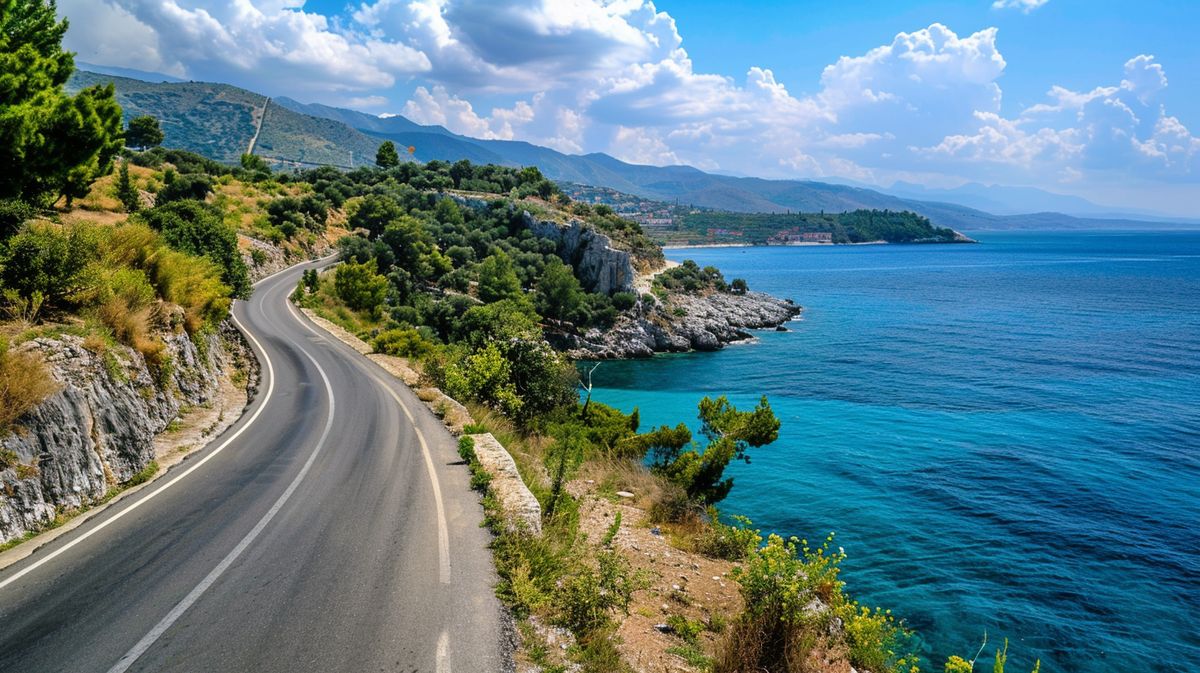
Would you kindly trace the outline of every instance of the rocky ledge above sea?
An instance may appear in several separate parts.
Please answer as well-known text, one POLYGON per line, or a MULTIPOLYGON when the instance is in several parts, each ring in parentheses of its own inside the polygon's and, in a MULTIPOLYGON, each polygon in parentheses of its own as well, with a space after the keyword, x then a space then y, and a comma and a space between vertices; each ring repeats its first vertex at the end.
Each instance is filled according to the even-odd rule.
POLYGON ((653 302, 643 299, 633 309, 621 315, 612 327, 604 329, 595 328, 580 332, 569 327, 548 329, 547 337, 553 345, 575 359, 620 359, 652 356, 656 353, 718 350, 726 344, 754 338, 748 330, 777 328, 796 317, 803 309, 789 299, 780 299, 764 293, 752 292, 741 294, 714 292, 702 294, 671 293, 663 300, 653 302))

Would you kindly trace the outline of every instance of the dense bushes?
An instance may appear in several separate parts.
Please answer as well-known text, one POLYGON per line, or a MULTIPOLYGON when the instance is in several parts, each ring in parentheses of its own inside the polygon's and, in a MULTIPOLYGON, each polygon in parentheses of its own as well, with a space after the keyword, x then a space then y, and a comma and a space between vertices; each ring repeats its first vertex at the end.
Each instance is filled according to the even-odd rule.
MULTIPOLYGON (((694 294, 714 291, 723 292, 729 291, 730 287, 719 270, 711 266, 701 268, 692 260, 685 260, 681 265, 666 270, 655 277, 654 286, 668 290, 679 291, 694 294)), ((740 288, 744 290, 744 280, 740 288)))
POLYGON ((174 202, 185 200, 203 201, 213 190, 212 180, 205 174, 188 174, 180 175, 172 170, 166 170, 163 187, 157 192, 156 204, 160 206, 174 202))
POLYGON ((160 232, 171 247, 193 255, 207 257, 215 262, 222 270, 222 281, 231 288, 234 297, 244 299, 249 297, 251 289, 248 270, 239 251, 236 231, 224 223, 221 211, 212 205, 193 200, 185 200, 158 206, 138 214, 139 219, 160 232))
POLYGON ((269 222, 280 229, 286 237, 292 237, 298 229, 307 229, 318 233, 324 231, 328 217, 328 205, 322 197, 310 194, 301 198, 289 196, 277 198, 268 203, 266 209, 269 222))
POLYGON ((50 306, 64 306, 72 295, 85 287, 84 270, 97 258, 100 233, 95 227, 81 226, 63 227, 47 224, 29 225, 25 230, 10 238, 0 249, 0 283, 8 294, 16 294, 20 299, 50 306))
POLYGON ((110 227, 82 224, 66 226, 41 223, 30 225, 0 246, 0 280, 4 287, 4 306, 17 317, 33 323, 47 310, 75 312, 106 327, 111 337, 138 350, 153 368, 165 365, 165 346, 154 334, 156 329, 183 329, 192 334, 225 318, 230 305, 230 288, 221 282, 221 270, 210 261, 170 248, 160 235, 139 222, 110 227), (180 306, 181 312, 168 311, 163 302, 180 306))

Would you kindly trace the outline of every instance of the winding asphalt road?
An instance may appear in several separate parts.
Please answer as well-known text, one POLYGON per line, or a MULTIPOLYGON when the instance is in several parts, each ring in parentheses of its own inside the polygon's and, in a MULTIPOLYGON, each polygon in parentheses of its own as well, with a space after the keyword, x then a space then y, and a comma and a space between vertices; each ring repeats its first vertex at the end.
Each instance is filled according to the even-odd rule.
POLYGON ((319 262, 291 268, 259 283, 250 302, 238 302, 233 313, 264 364, 259 392, 240 420, 215 441, 147 487, 0 572, 0 671, 29 673, 218 672, 274 673, 404 671, 478 673, 508 670, 502 611, 492 591, 495 578, 480 508, 450 436, 409 390, 367 359, 310 325, 286 300, 303 271, 319 262))

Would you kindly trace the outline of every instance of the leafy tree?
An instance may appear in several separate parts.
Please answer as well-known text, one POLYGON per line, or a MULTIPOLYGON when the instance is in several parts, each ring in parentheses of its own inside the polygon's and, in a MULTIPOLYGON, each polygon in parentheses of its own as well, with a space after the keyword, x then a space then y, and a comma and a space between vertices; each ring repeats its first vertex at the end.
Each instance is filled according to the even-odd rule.
POLYGON ((286 196, 275 199, 268 203, 266 208, 268 219, 272 224, 284 231, 285 235, 291 236, 299 227, 317 232, 324 231, 328 214, 328 208, 323 198, 316 195, 309 194, 301 198, 286 196))
POLYGON ((477 290, 479 298, 483 301, 489 303, 506 299, 517 299, 522 297, 520 282, 511 258, 506 253, 498 250, 482 262, 478 267, 479 281, 477 290))
POLYGON ((735 278, 730 285, 731 292, 734 294, 745 294, 748 290, 748 284, 743 278, 735 278))
POLYGON ((335 292, 351 309, 374 312, 381 307, 386 297, 388 286, 387 278, 378 274, 373 263, 360 264, 348 262, 338 265, 335 275, 335 292))
POLYGON ((545 317, 560 320, 578 321, 584 304, 585 298, 582 288, 571 267, 556 258, 545 265, 542 276, 537 285, 536 292, 536 305, 538 313, 545 317))
POLYGON ((417 279, 432 280, 440 277, 452 269, 452 262, 439 251, 432 237, 419 220, 405 214, 386 225, 378 240, 389 248, 393 257, 393 263, 417 279))
POLYGON ((521 414, 523 402, 511 380, 511 366, 497 343, 490 343, 460 361, 449 362, 444 368, 444 386, 447 394, 458 399, 472 399, 492 407, 511 417, 516 417, 521 414))
POLYGON ((122 146, 121 112, 112 85, 89 87, 71 98, 62 89, 74 68, 73 56, 60 47, 68 22, 58 20, 53 0, 0 0, 0 124, 0 198, 18 198, 37 205, 47 205, 62 195, 68 201, 85 194, 92 181, 112 170, 112 159, 122 146))
POLYGON ((130 120, 125 132, 125 146, 141 149, 146 149, 160 145, 165 138, 158 119, 150 115, 143 115, 130 120))
POLYGON ((224 223, 221 212, 213 206, 193 200, 183 200, 158 206, 140 213, 138 217, 152 228, 161 232, 168 245, 177 250, 198 256, 208 257, 222 269, 222 281, 231 288, 233 297, 245 299, 249 297, 252 290, 247 267, 238 249, 236 231, 224 223))
POLYGON ((272 173, 270 166, 263 157, 249 153, 243 153, 240 157, 240 164, 243 171, 243 178, 255 182, 262 182, 271 179, 272 173))
POLYGON ((133 213, 137 211, 141 205, 139 192, 130 177, 128 162, 122 160, 118 176, 118 180, 116 186, 116 197, 122 204, 127 213, 133 213))
POLYGON ((505 299, 489 304, 472 307, 466 311, 458 322, 456 335, 459 340, 477 348, 489 342, 509 342, 515 340, 527 340, 540 338, 540 331, 538 327, 538 318, 528 303, 520 300, 505 299))
POLYGON ((350 229, 361 228, 367 230, 372 238, 381 234, 389 223, 398 219, 405 214, 404 210, 396 200, 388 196, 372 194, 364 197, 351 210, 347 222, 350 229))
POLYGON ((400 162, 400 158, 395 144, 389 140, 381 144, 377 151, 375 162, 378 167, 385 168, 390 168, 398 166, 400 162))

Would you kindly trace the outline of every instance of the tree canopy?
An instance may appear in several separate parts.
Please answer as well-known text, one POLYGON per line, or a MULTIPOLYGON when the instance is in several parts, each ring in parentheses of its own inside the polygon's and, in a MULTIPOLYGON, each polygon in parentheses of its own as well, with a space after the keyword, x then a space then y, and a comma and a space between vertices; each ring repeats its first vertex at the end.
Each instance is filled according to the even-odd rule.
POLYGON ((164 135, 157 118, 149 115, 143 115, 130 120, 125 133, 125 146, 143 149, 159 146, 164 140, 164 135))
POLYGON ((378 147, 375 161, 377 166, 383 168, 391 168, 399 165, 400 159, 396 146, 392 141, 386 141, 378 147))
POLYGON ((18 198, 44 207, 63 195, 69 200, 84 195, 92 182, 112 170, 112 159, 122 145, 121 113, 112 85, 85 88, 72 98, 62 89, 74 68, 73 56, 60 47, 67 28, 66 20, 58 21, 54 0, 0 0, 0 98, 0 164, 6 168, 0 175, 0 198, 18 198))

